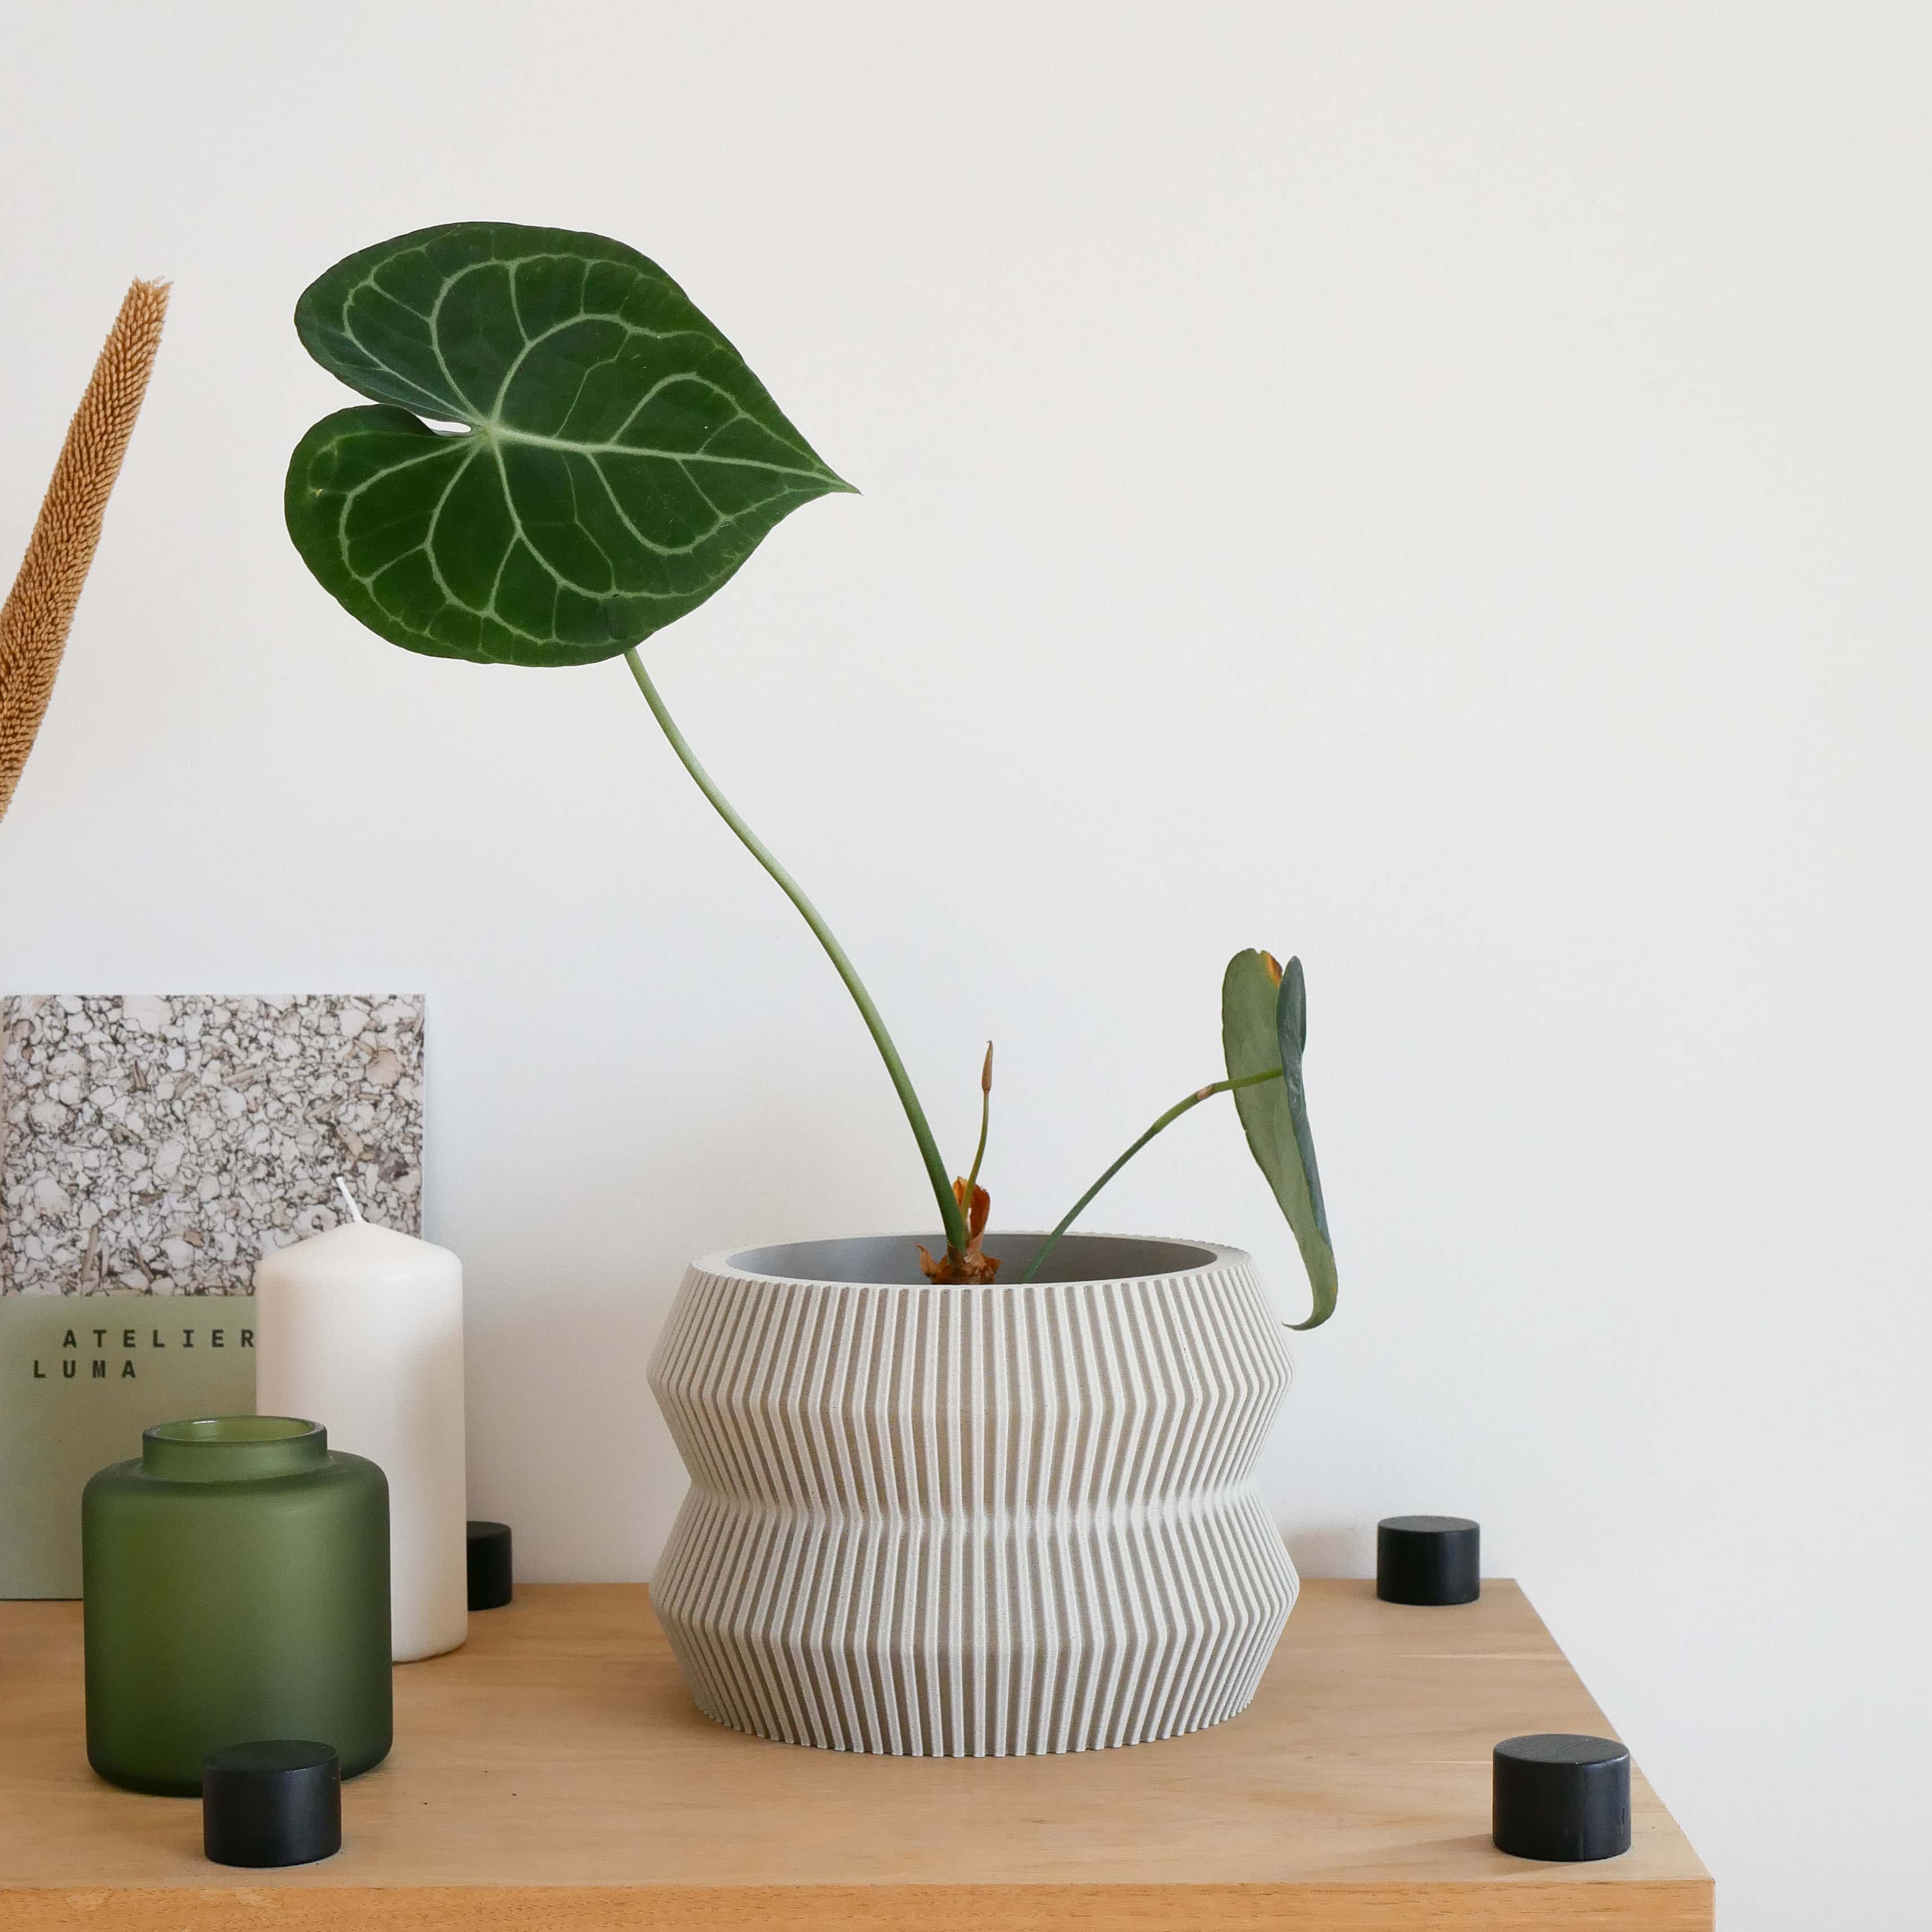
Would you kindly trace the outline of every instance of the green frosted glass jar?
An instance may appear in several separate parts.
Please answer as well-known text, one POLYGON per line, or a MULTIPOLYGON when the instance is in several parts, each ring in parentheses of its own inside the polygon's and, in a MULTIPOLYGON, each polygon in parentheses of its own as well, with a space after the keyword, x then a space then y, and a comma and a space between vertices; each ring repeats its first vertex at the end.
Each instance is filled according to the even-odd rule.
POLYGON ((142 1456, 103 1469, 87 1484, 82 1505, 87 1750, 94 1769, 115 1784, 146 1792, 198 1796, 204 1757, 212 1750, 256 1741, 298 1738, 332 1744, 348 1777, 373 1767, 389 1751, 392 1736, 388 1482, 374 1462, 328 1450, 325 1429, 300 1419, 248 1416, 163 1424, 144 1432, 142 1456))

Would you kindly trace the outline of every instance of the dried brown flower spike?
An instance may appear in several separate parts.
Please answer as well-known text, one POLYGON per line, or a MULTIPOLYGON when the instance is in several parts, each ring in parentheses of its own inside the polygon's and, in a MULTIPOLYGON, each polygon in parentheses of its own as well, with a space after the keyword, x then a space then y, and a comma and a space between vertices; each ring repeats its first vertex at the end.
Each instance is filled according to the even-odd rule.
POLYGON ((0 614, 0 816, 4 816, 46 709, 81 590, 100 537, 105 509, 142 404, 160 340, 168 297, 166 283, 135 280, 130 287, 69 429, 16 579, 0 614))

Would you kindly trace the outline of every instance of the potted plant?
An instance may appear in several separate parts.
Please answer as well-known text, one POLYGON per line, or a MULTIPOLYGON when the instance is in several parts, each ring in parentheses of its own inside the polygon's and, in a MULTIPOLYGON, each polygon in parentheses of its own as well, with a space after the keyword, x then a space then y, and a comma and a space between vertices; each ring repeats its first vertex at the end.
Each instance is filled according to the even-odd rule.
POLYGON ((965 1174, 953 1179, 880 1010, 824 919, 700 764, 666 707, 636 646, 712 596, 792 509, 849 487, 817 455, 729 344, 662 270, 631 248, 596 235, 466 222, 422 230, 360 251, 326 272, 300 298, 296 323, 309 352, 369 400, 315 424, 292 454, 284 502, 290 536, 321 584, 369 628, 406 650, 480 662, 556 668, 622 658, 674 752, 724 821, 797 909, 856 1004, 903 1108, 938 1212, 934 1234, 798 1244, 710 1256, 690 1268, 652 1364, 651 1382, 693 1480, 654 1585, 655 1600, 698 1703, 714 1718, 758 1736, 837 1748, 944 1756, 1053 1751, 1149 1741, 1222 1720, 1245 1707, 1294 1599, 1295 1577, 1250 1472, 1291 1373, 1288 1355, 1246 1254, 1226 1246, 1070 1232, 1093 1198, 1142 1146, 1204 1100, 1227 1092, 1307 1265, 1315 1327, 1333 1311, 1336 1280, 1301 1081, 1306 998, 1300 964, 1244 950, 1230 960, 1221 989, 1224 1073, 1164 1112, 1046 1233, 992 1233, 982 1174, 991 1101, 992 1048, 982 1070, 980 1142, 965 1174))

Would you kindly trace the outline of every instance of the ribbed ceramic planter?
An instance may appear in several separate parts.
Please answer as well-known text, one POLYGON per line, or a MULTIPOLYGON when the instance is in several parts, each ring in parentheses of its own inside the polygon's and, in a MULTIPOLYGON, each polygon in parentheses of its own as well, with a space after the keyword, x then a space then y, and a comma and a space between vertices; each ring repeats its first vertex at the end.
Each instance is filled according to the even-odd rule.
MULTIPOLYGON (((1203 1244, 1084 1235, 1063 1240, 1036 1284, 935 1288, 922 1280, 909 1236, 802 1244, 709 1257, 689 1269, 650 1368, 650 1381, 693 1481, 654 1582, 653 1599, 698 1705, 719 1723, 763 1737, 832 1749, 926 1756, 1022 1755, 1142 1743, 1221 1723, 1246 1706, 1294 1602, 1298 1581, 1250 1471, 1291 1378, 1282 1332, 1243 1252, 1203 1244)), ((1040 1236, 988 1236, 1010 1279, 1022 1273, 1040 1236)))

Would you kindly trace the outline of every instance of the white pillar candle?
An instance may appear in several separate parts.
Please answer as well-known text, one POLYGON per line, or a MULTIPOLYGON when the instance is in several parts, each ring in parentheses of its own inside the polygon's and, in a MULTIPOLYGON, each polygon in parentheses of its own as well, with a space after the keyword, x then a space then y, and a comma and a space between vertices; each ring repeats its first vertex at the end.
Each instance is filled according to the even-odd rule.
POLYGON ((461 1263, 451 1251, 358 1220, 263 1256, 255 1270, 256 1412, 305 1418, 326 1428, 331 1447, 372 1460, 386 1472, 390 1487, 392 1656, 398 1662, 435 1655, 462 1644, 467 1632, 466 1522, 461 1263))

